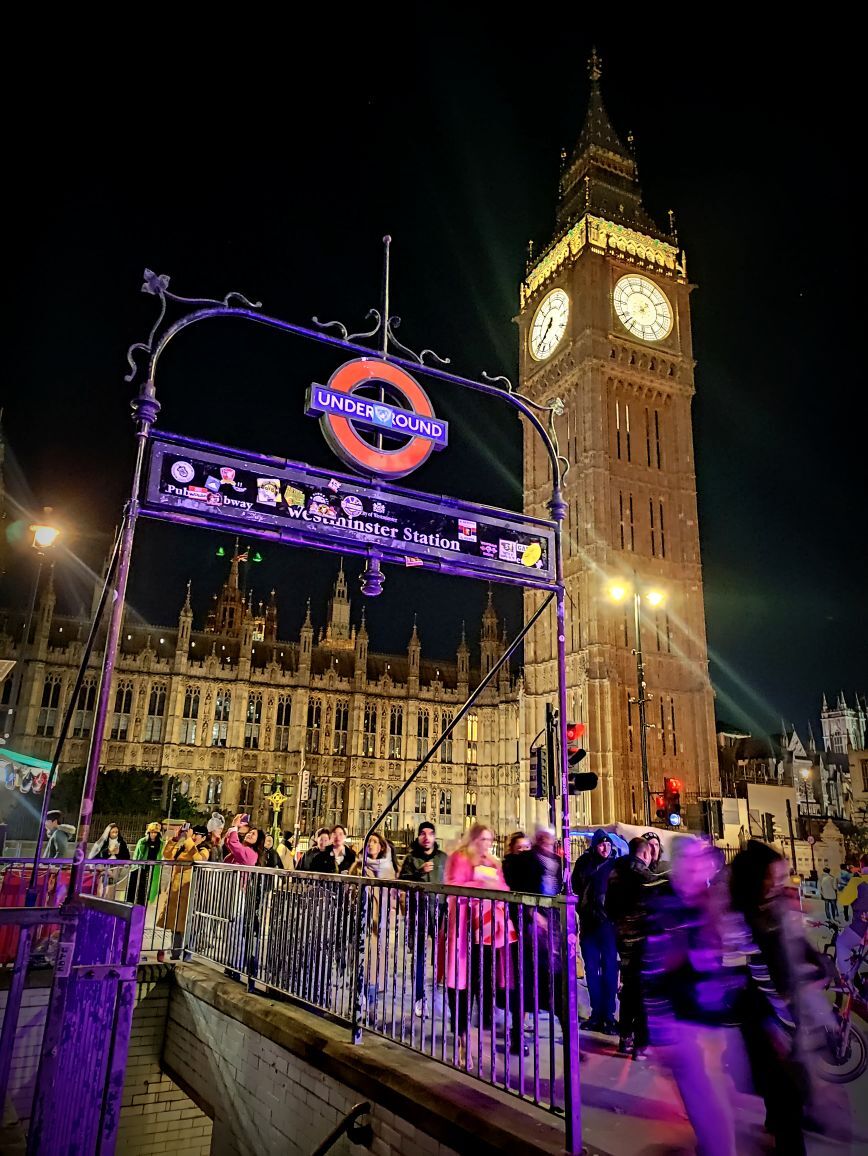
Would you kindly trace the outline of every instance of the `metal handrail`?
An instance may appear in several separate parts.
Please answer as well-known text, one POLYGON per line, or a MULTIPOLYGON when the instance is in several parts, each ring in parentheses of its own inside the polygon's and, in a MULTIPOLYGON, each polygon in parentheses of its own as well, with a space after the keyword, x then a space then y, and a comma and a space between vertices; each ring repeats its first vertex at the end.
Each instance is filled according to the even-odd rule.
POLYGON ((346 1133, 351 1143, 367 1147, 371 1146, 373 1139, 373 1129, 371 1123, 357 1124, 359 1117, 370 1112, 371 1103, 366 1101, 355 1104, 340 1122, 331 1130, 320 1144, 314 1150, 311 1156, 324 1156, 335 1143, 346 1133))

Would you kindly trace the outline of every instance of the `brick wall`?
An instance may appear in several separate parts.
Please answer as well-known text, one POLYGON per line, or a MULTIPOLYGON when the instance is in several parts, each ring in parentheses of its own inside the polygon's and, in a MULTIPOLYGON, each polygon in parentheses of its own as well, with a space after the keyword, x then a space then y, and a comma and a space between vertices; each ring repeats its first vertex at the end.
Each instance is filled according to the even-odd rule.
MULTIPOLYGON (((278 1044, 184 991, 176 989, 172 992, 164 1058, 165 1066, 187 1085, 199 1101, 213 1106, 214 1117, 212 1156, 249 1156, 251 1151, 282 1156, 308 1156, 356 1102, 370 1098, 353 1091, 278 1044)), ((368 1119, 373 1128, 374 1140, 370 1150, 351 1144, 344 1135, 331 1151, 342 1156, 454 1156, 455 1151, 374 1102, 368 1119)))
POLYGON ((169 978, 161 968, 143 968, 139 973, 144 976, 151 970, 152 977, 140 981, 137 991, 137 1003, 134 1013, 117 1147, 117 1156, 162 1156, 182 1148, 185 1156, 207 1156, 211 1148, 212 1121, 159 1067, 166 1029, 170 988, 169 978))
MULTIPOLYGON (((177 1147, 183 1146, 184 1156, 208 1156, 211 1145, 212 1120, 159 1068, 169 1006, 170 976, 167 968, 143 967, 140 969, 116 1154, 120 1156, 165 1156, 177 1147)), ((14 1112, 25 1129, 29 1119, 50 990, 47 986, 28 986, 24 992, 13 1054, 7 1120, 14 1112)), ((0 990, 0 1011, 5 1011, 7 990, 0 990)))
MULTIPOLYGON (((8 1096, 7 1117, 15 1115, 20 1123, 25 1126, 29 1120, 50 989, 47 985, 40 984, 24 988, 14 1045, 8 1096)), ((0 990, 0 1011, 5 1014, 8 990, 0 990)))

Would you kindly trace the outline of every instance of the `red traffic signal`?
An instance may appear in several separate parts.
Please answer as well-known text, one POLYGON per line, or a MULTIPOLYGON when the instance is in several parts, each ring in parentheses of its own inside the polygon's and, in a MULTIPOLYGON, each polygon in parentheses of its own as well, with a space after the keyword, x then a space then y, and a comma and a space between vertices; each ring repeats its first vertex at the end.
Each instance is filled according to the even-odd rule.
POLYGON ((585 723, 568 722, 566 728, 566 734, 568 746, 578 745, 585 732, 585 723))
POLYGON ((581 760, 585 758, 586 752, 581 745, 581 740, 585 732, 585 723, 568 722, 566 726, 567 752, 567 760, 570 767, 577 765, 581 760))
POLYGON ((654 796, 654 804, 657 818, 662 819, 666 819, 666 799, 664 795, 659 794, 654 796))

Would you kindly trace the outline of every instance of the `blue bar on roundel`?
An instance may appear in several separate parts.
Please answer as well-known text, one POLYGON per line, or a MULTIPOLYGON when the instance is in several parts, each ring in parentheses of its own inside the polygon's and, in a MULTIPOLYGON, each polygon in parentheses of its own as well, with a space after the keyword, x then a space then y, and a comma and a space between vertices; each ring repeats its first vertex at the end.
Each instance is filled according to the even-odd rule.
POLYGON ((331 390, 324 386, 314 385, 308 390, 307 416, 318 416, 327 415, 343 417, 360 426, 412 437, 421 437, 431 441, 439 448, 448 445, 448 422, 355 394, 331 390))

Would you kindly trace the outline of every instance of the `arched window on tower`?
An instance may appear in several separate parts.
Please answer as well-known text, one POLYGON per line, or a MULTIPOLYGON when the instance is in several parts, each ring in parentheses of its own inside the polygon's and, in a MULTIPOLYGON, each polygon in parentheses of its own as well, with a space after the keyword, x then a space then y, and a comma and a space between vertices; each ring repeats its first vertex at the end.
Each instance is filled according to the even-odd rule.
POLYGON ((44 680, 43 692, 36 730, 38 735, 47 736, 52 736, 55 732, 62 680, 60 675, 48 675, 44 680))
POLYGON ((414 815, 414 825, 416 826, 428 818, 427 810, 428 804, 428 794, 426 788, 415 788, 414 815))
POLYGON ((291 697, 287 695, 281 695, 278 699, 276 719, 275 746, 276 751, 285 751, 289 750, 291 723, 291 697))
POLYGON ((110 733, 110 739, 125 741, 128 733, 132 699, 132 682, 124 681, 118 684, 115 696, 115 704, 110 733))
POLYGON ((208 805, 215 805, 221 803, 222 794, 223 780, 221 776, 209 776, 207 782, 205 803, 208 805))
POLYGON ((145 719, 144 736, 144 742, 161 742, 164 736, 164 725, 167 689, 164 684, 155 684, 152 688, 148 704, 148 711, 145 719))
POLYGON ((340 699, 335 705, 333 740, 333 755, 346 755, 348 747, 349 702, 340 699))
POLYGON ((439 795, 438 816, 440 821, 447 824, 452 822, 452 790, 440 790, 439 795))
POLYGON ((376 757, 378 709, 376 703, 366 703, 364 714, 363 746, 362 753, 364 757, 376 757))
POLYGON ((74 738, 86 738, 90 736, 92 730, 96 690, 96 679, 86 679, 80 689, 73 721, 73 728, 72 733, 74 738))
POLYGON ((255 790, 255 780, 252 778, 242 778, 240 783, 239 800, 239 808, 248 812, 254 806, 255 790))
POLYGON ((372 822, 373 816, 373 786, 369 784, 361 784, 359 791, 359 821, 362 832, 366 832, 372 822))
POLYGON ((197 736, 200 704, 200 692, 198 687, 188 686, 185 692, 179 742, 183 744, 191 745, 195 744, 197 736))

